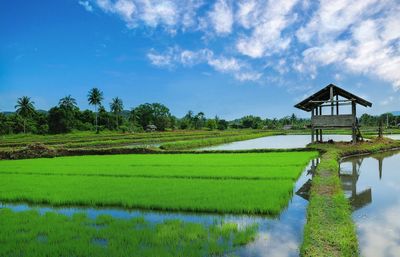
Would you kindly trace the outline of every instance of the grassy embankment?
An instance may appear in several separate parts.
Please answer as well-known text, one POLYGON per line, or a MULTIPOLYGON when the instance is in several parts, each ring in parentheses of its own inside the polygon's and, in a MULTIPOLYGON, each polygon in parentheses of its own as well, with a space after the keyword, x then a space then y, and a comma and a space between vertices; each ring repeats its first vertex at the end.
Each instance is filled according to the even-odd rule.
POLYGON ((226 223, 206 225, 175 220, 167 220, 161 223, 155 224, 146 221, 143 217, 133 218, 129 220, 115 219, 109 216, 99 216, 95 219, 90 219, 83 214, 76 214, 70 217, 52 212, 48 212, 42 215, 35 211, 14 212, 8 209, 0 209, 0 256, 83 256, 136 256, 140 257, 151 256, 188 256, 192 257, 211 256, 230 256, 235 249, 254 240, 257 232, 257 227, 253 225, 239 229, 237 224, 231 223, 226 223))
POLYGON ((315 144, 310 147, 320 150, 324 152, 321 157, 321 162, 317 168, 317 172, 312 181, 311 195, 307 215, 307 223, 305 227, 304 239, 301 251, 302 256, 328 257, 337 256, 358 256, 358 244, 355 230, 355 226, 352 220, 350 206, 342 191, 340 180, 338 176, 339 166, 339 162, 342 157, 358 154, 365 154, 388 150, 400 147, 400 141, 396 141, 385 139, 376 139, 369 142, 359 143, 355 145, 341 143, 333 144, 315 144))
POLYGON ((282 152, 278 153, 242 153, 220 154, 138 155, 87 156, 7 161, 0 161, 0 201, 21 201, 59 205, 117 206, 122 207, 165 210, 204 212, 278 214, 287 205, 292 193, 294 182, 310 159, 317 157, 317 152, 282 152))

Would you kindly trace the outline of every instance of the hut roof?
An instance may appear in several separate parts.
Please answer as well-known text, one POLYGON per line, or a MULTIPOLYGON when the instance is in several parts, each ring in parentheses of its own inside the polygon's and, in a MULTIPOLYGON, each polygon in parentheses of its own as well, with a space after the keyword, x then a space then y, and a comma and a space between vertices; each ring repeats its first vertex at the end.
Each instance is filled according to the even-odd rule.
POLYGON ((295 105, 295 107, 308 112, 312 110, 323 103, 322 101, 329 101, 330 99, 330 88, 333 87, 333 92, 334 96, 338 95, 349 100, 353 100, 357 103, 365 107, 371 107, 372 103, 343 89, 333 84, 329 84, 324 88, 317 92, 312 95, 299 103, 295 105))

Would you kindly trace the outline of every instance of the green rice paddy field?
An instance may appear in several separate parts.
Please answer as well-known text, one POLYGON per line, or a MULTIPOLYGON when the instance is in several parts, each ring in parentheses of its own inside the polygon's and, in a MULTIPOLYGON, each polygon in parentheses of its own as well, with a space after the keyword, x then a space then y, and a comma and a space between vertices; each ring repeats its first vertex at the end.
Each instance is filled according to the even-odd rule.
POLYGON ((33 256, 37 257, 50 256, 72 256, 76 257, 97 256, 136 256, 141 257, 166 256, 190 256, 194 257, 209 256, 229 256, 237 248, 254 240, 258 228, 252 225, 239 229, 236 223, 216 223, 209 225, 173 220, 168 220, 155 224, 147 221, 142 217, 127 219, 117 219, 103 215, 93 219, 88 218, 85 214, 75 214, 71 217, 52 212, 48 212, 42 215, 35 211, 14 212, 8 209, 0 209, 0 256, 33 256))
POLYGON ((162 154, 91 156, 63 157, 48 159, 14 160, 0 161, 0 201, 21 201, 59 205, 110 206, 148 209, 182 211, 205 212, 267 214, 276 215, 287 205, 292 193, 294 182, 309 161, 317 156, 317 152, 272 152, 268 153, 193 154, 162 154))
POLYGON ((102 148, 119 147, 141 147, 148 146, 156 148, 161 145, 165 149, 185 149, 218 144, 241 140, 245 140, 282 133, 278 131, 250 130, 205 131, 199 131, 177 131, 163 132, 141 133, 127 133, 103 132, 100 134, 94 134, 91 132, 78 132, 62 135, 12 135, 2 136, 0 142, 0 151, 8 151, 12 149, 16 150, 21 149, 31 144, 40 143, 58 149, 95 148, 104 147, 102 148), (175 142, 178 144, 169 144, 169 142, 175 142))

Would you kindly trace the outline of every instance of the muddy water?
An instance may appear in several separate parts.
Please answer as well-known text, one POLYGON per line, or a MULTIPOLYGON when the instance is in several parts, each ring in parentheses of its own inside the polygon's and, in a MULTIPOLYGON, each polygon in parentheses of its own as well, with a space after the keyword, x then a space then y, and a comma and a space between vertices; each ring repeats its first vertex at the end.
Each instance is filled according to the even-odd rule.
POLYGON ((340 174, 342 185, 347 197, 351 200, 353 211, 353 219, 356 224, 361 256, 370 257, 382 256, 385 257, 400 256, 400 171, 399 167, 400 163, 400 151, 383 153, 359 158, 347 159, 341 163, 341 170, 340 174))
POLYGON ((116 218, 125 219, 136 217, 144 217, 147 221, 157 223, 170 219, 178 219, 187 222, 192 222, 204 224, 211 224, 216 221, 233 222, 243 226, 254 224, 259 224, 259 230, 255 241, 239 249, 236 255, 241 256, 264 257, 268 256, 275 257, 284 257, 299 256, 299 249, 301 245, 303 233, 303 229, 306 221, 306 210, 308 203, 304 194, 301 194, 307 186, 314 168, 315 168, 312 161, 306 168, 296 183, 293 193, 293 196, 288 206, 279 216, 274 218, 261 216, 196 214, 146 211, 133 210, 113 209, 75 208, 54 208, 47 206, 33 206, 26 204, 20 204, 0 203, 0 208, 9 208, 15 211, 22 211, 31 209, 35 209, 42 213, 53 211, 69 216, 75 213, 86 213, 90 218, 94 218, 102 214, 107 214, 116 218))
MULTIPOLYGON (((202 148, 198 150, 238 150, 261 149, 282 149, 299 148, 303 148, 311 142, 311 135, 281 135, 279 136, 271 136, 258 138, 249 140, 241 141, 234 142, 216 146, 202 148)), ((334 141, 351 141, 351 135, 323 135, 323 141, 333 140, 334 141)))

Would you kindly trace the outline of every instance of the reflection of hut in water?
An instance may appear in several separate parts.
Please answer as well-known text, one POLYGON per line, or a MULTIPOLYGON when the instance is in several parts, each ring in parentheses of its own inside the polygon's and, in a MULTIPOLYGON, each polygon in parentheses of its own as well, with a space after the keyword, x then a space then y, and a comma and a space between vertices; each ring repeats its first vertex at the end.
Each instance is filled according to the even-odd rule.
MULTIPOLYGON (((357 190, 357 183, 360 175, 360 171, 364 158, 349 158, 341 162, 340 167, 339 173, 343 191, 349 200, 354 211, 362 208, 372 202, 372 189, 368 188, 359 192, 357 190)), ((382 179, 383 161, 386 158, 394 155, 399 152, 385 152, 368 157, 364 157, 367 158, 372 158, 378 161, 378 165, 379 179, 382 179)), ((296 194, 306 200, 309 200, 312 181, 310 178, 306 183, 303 184, 301 188, 297 190, 296 194)), ((319 160, 313 160, 310 168, 307 173, 314 175, 315 173, 316 166, 319 162, 319 160)))
POLYGON ((340 178, 345 195, 347 196, 354 210, 359 209, 367 205, 372 202, 372 195, 371 188, 368 188, 360 192, 357 192, 357 183, 360 173, 360 168, 364 159, 352 159, 341 163, 340 174, 340 178), (351 169, 347 170, 343 167, 343 163, 351 163, 351 169))
MULTIPOLYGON (((296 191, 296 194, 306 200, 309 200, 312 181, 313 180, 309 179, 296 191)), ((314 175, 316 170, 316 168, 319 163, 319 159, 314 159, 316 160, 312 160, 311 164, 310 169, 307 170, 307 175, 315 176, 314 175)))

